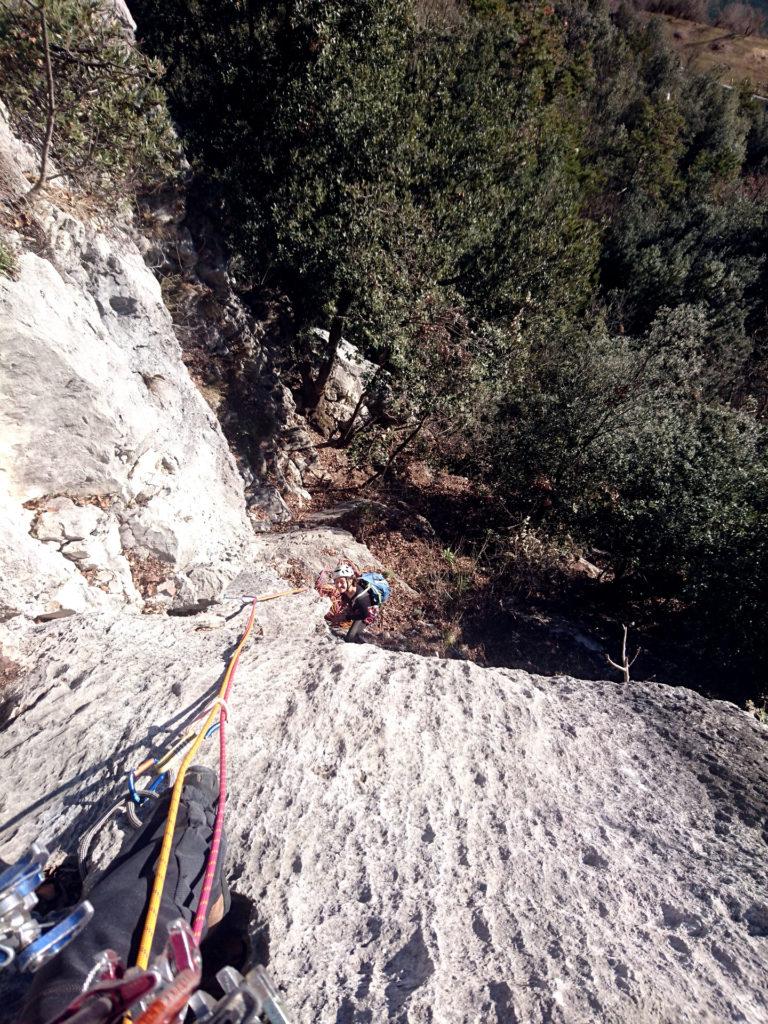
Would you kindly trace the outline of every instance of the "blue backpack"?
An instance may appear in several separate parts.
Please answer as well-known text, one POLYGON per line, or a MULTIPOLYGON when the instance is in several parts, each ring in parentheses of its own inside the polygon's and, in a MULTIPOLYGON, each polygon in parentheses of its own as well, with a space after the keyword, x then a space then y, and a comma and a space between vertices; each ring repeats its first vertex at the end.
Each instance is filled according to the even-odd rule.
POLYGON ((384 576, 378 572, 367 572, 360 575, 360 579, 364 581, 366 585, 366 589, 370 589, 371 593, 372 603, 377 606, 382 606, 389 599, 391 592, 390 585, 384 576))

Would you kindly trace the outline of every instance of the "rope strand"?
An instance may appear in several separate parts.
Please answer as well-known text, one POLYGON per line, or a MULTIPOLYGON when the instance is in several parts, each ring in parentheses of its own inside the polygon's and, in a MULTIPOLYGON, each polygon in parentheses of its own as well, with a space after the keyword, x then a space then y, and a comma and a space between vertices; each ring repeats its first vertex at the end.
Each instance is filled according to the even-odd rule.
POLYGON ((226 704, 222 702, 219 720, 219 795, 211 844, 208 854, 203 885, 193 924, 193 935, 196 942, 200 943, 207 918, 208 909, 216 871, 223 832, 224 811, 227 793, 226 782, 227 763, 226 758, 226 730, 225 725, 227 718, 226 704))
MULTIPOLYGON (((253 599, 249 619, 242 637, 229 662, 218 696, 219 700, 212 707, 194 741, 183 759, 172 792, 161 849, 159 855, 137 958, 136 966, 142 970, 147 970, 156 928, 162 894, 171 853, 174 833, 185 775, 214 720, 218 708, 220 716, 220 723, 223 729, 221 700, 226 701, 230 692, 235 671, 243 648, 252 628, 255 618, 257 601, 253 599)), ((216 819, 223 823, 223 802, 220 788, 220 796, 216 819)), ((209 867, 212 860, 209 853, 209 867)))

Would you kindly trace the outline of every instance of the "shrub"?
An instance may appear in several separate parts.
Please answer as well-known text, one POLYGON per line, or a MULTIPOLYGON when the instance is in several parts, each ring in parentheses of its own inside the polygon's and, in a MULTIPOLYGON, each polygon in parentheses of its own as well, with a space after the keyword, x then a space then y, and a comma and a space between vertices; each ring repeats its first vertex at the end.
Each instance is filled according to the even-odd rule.
POLYGON ((717 17, 716 24, 738 34, 747 36, 764 32, 766 22, 765 15, 750 4, 742 3, 728 3, 717 17))
POLYGON ((99 0, 7 0, 0 9, 0 95, 8 106, 15 129, 38 149, 42 157, 38 188, 54 178, 68 177, 91 193, 112 202, 171 173, 177 162, 178 148, 158 81, 161 66, 142 55, 125 36, 124 28, 99 0), (51 174, 48 156, 56 168, 51 174))
POLYGON ((0 275, 7 277, 13 277, 17 269, 17 263, 13 252, 4 241, 0 238, 0 275))

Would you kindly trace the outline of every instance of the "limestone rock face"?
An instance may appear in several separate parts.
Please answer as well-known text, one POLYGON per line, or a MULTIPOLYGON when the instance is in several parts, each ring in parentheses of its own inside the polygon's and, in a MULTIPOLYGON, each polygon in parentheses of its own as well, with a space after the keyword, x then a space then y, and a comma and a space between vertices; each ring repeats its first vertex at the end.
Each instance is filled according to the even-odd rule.
POLYGON ((19 614, 46 619, 87 611, 104 605, 107 597, 99 590, 89 586, 85 578, 77 570, 74 563, 61 556, 57 546, 41 543, 30 534, 35 513, 26 509, 8 493, 5 473, 0 472, 0 622, 19 614))
MULTIPOLYGON (((315 414, 318 426, 328 436, 346 423, 353 414, 367 384, 373 377, 377 369, 376 365, 369 361, 349 342, 342 340, 339 345, 334 366, 315 414)), ((315 329, 315 333, 327 343, 329 332, 319 329, 315 329)), ((361 422, 365 422, 369 414, 367 409, 364 405, 359 412, 361 422)))
POLYGON ((40 207, 48 243, 43 256, 27 250, 19 255, 17 280, 0 277, 0 449, 3 465, 0 484, 4 541, 0 591, 2 614, 45 615, 47 605, 74 612, 102 602, 102 594, 119 602, 139 600, 124 553, 167 563, 169 575, 183 574, 188 598, 196 599, 193 570, 207 569, 224 579, 232 576, 253 532, 246 515, 242 481, 217 421, 188 375, 158 285, 129 236, 116 230, 108 235, 49 204, 40 207), (66 600, 57 595, 62 586, 69 589, 66 600))
MULTIPOLYGON (((226 821, 231 885, 254 900, 268 927, 269 966, 298 1022, 563 1022, 760 1024, 768 1019, 767 730, 733 706, 654 684, 621 685, 539 677, 337 643, 321 633, 319 599, 309 594, 259 606, 258 630, 244 653, 230 706, 230 791, 226 821)), ((35 837, 70 851, 148 748, 161 749, 186 725, 219 675, 244 618, 224 624, 125 615, 116 621, 92 614, 19 630, 13 657, 29 668, 0 744, 0 807, 6 832, 1 856, 18 855, 35 837)), ((202 760, 215 765, 216 748, 208 744, 202 760)))

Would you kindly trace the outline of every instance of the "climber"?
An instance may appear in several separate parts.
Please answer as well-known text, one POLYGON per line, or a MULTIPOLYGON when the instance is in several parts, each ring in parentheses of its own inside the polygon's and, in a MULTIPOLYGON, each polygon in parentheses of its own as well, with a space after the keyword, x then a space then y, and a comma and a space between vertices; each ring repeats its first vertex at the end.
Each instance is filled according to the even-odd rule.
MULTIPOLYGON (((152 877, 152 868, 161 845, 170 794, 167 790, 156 804, 144 825, 128 842, 87 895, 95 911, 90 924, 52 960, 37 972, 18 1024, 44 1024, 61 1013, 81 990, 99 955, 106 949, 113 949, 126 964, 134 963, 152 877)), ((191 921, 200 893, 218 797, 218 779, 214 770, 194 765, 188 773, 174 835, 169 882, 165 887, 159 913, 158 948, 163 947, 168 924, 177 917, 191 921)), ((225 853, 223 844, 219 855, 208 927, 218 924, 229 909, 229 894, 222 870, 225 853)))
POLYGON ((351 624, 345 636, 345 642, 363 642, 362 635, 363 627, 375 621, 377 610, 390 596, 390 587, 381 573, 359 573, 350 563, 341 563, 332 573, 334 587, 331 610, 325 616, 330 623, 336 625, 351 620, 351 624))

